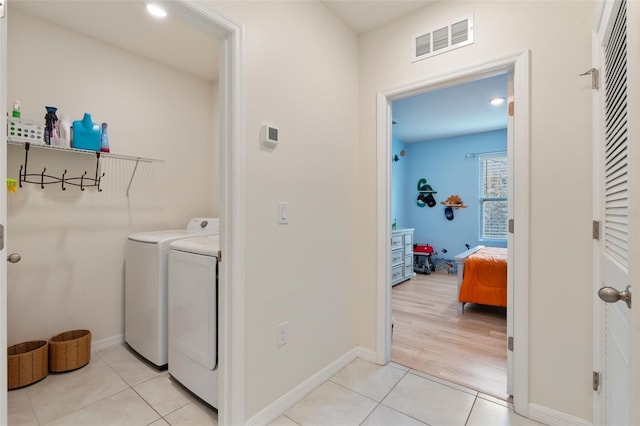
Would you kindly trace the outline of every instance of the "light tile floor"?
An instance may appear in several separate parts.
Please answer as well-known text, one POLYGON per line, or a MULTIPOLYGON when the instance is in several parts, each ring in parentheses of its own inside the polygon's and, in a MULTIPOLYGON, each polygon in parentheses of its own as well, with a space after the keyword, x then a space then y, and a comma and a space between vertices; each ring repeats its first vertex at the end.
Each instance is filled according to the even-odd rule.
POLYGON ((196 426, 217 425, 217 412, 197 398, 172 378, 166 370, 155 369, 141 360, 123 344, 93 353, 89 364, 75 371, 55 374, 51 373, 38 383, 19 389, 8 391, 8 422, 10 426, 69 425, 87 426, 108 425, 140 425, 167 426, 192 425, 196 426))
MULTIPOLYGON (((41 381, 25 388, 9 391, 8 412, 9 425, 133 425, 192 425, 196 426, 217 425, 217 412, 194 396, 171 377, 166 370, 160 371, 149 366, 133 354, 126 346, 122 345, 93 353, 89 365, 72 372, 49 375, 41 381)), ((511 404, 477 392, 392 363, 386 366, 380 366, 358 359, 351 363, 272 422, 269 426, 312 425, 340 426, 355 425, 374 426, 451 425, 486 426, 509 425, 527 426, 540 424, 514 414, 511 404)))
POLYGON ((511 404, 495 398, 393 363, 381 366, 357 359, 351 363, 272 422, 270 426, 302 425, 307 426, 319 425, 408 426, 429 425, 466 426, 496 426, 503 425, 532 426, 541 424, 515 414, 511 404))

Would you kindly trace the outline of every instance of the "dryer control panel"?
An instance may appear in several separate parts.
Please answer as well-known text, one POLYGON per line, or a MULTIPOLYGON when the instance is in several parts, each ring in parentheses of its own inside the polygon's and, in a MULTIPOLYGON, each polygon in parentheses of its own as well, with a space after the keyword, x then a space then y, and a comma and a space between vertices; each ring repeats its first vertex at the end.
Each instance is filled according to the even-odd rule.
POLYGON ((219 218, 192 218, 187 225, 186 229, 188 234, 198 235, 201 234, 203 235, 208 234, 219 234, 219 218))

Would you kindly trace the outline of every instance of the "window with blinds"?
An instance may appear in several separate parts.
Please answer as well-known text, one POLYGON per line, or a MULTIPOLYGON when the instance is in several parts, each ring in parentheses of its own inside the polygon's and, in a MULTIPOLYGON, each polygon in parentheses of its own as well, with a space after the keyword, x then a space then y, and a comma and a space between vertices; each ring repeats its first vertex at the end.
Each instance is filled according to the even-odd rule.
POLYGON ((479 157, 480 181, 479 197, 480 201, 480 240, 506 240, 508 229, 507 191, 508 175, 508 165, 506 153, 492 155, 479 157))

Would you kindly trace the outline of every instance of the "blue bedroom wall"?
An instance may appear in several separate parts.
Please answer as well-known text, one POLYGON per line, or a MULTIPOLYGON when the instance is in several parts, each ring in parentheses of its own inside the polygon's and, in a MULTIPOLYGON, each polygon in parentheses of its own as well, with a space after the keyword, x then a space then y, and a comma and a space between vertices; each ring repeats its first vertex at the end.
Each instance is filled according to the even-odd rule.
POLYGON ((391 201, 391 221, 396 221, 397 229, 411 227, 407 225, 406 212, 407 205, 403 189, 405 188, 407 164, 406 157, 401 156, 401 151, 405 150, 407 145, 394 137, 392 139, 392 158, 397 155, 399 161, 392 161, 392 178, 391 201))
POLYGON ((392 176, 392 198, 399 197, 395 211, 404 212, 402 227, 415 228, 414 239, 416 243, 433 245, 438 253, 442 253, 442 249, 446 249, 448 253, 438 257, 452 257, 466 250, 465 244, 472 246, 480 244, 487 246, 506 247, 506 241, 480 241, 479 176, 479 157, 465 157, 466 153, 481 153, 507 150, 507 131, 502 130, 418 143, 407 144, 404 148, 407 154, 395 163, 392 172, 399 166, 405 169, 392 176), (434 194, 437 204, 433 207, 419 207, 416 202, 417 194, 417 183, 423 177, 438 193, 434 194), (453 194, 459 195, 468 208, 454 209, 454 220, 448 221, 444 214, 444 206, 439 204, 453 194))

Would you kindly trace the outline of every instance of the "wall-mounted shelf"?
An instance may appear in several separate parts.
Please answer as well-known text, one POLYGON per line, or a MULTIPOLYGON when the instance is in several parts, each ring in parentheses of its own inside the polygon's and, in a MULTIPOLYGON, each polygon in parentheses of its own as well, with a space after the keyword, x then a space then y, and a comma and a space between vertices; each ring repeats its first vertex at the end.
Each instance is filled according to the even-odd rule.
POLYGON ((97 187, 98 192, 101 192, 100 183, 105 174, 99 174, 99 164, 101 158, 111 158, 136 162, 127 189, 126 194, 128 197, 130 188, 138 166, 140 162, 149 163, 164 163, 164 160, 160 160, 141 157, 130 156, 101 152, 33 143, 21 141, 7 140, 8 145, 19 145, 24 146, 25 152, 24 164, 20 165, 19 176, 19 186, 22 187, 22 183, 27 183, 38 184, 44 189, 44 185, 60 183, 62 190, 66 190, 65 185, 79 186, 82 191, 89 187, 97 187), (46 174, 46 166, 41 173, 28 173, 27 169, 29 152, 31 147, 39 149, 58 151, 88 155, 92 155, 96 157, 96 164, 94 177, 88 177, 86 170, 81 176, 75 177, 66 177, 67 170, 59 177, 46 174))
POLYGON ((469 207, 467 205, 459 204, 452 204, 440 203, 442 204, 446 207, 457 208, 455 209, 461 208, 465 208, 469 207))
POLYGON ((418 192, 422 194, 436 194, 437 192, 438 191, 428 190, 419 190, 418 192))

